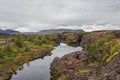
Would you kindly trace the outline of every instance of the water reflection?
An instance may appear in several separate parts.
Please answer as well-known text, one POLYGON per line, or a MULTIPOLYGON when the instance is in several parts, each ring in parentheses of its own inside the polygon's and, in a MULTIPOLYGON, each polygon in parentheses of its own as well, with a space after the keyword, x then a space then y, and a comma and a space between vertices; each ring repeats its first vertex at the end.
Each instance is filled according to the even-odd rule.
POLYGON ((23 71, 24 66, 23 65, 19 67, 20 72, 22 69, 23 71))
POLYGON ((30 64, 29 61, 28 63, 26 63, 29 68, 30 64))

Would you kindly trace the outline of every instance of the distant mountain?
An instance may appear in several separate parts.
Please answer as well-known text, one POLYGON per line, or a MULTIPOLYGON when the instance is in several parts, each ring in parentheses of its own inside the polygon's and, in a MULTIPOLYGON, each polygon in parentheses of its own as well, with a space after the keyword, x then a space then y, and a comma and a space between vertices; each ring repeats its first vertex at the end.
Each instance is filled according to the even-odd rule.
POLYGON ((84 32, 84 31, 80 29, 76 30, 68 29, 52 29, 48 30, 43 30, 37 33, 37 34, 41 35, 46 34, 52 34, 57 33, 70 32, 84 32))
POLYGON ((36 35, 38 33, 36 32, 23 32, 20 34, 29 35, 36 35))
POLYGON ((0 33, 3 34, 16 34, 20 32, 10 29, 8 29, 4 30, 0 29, 0 33))

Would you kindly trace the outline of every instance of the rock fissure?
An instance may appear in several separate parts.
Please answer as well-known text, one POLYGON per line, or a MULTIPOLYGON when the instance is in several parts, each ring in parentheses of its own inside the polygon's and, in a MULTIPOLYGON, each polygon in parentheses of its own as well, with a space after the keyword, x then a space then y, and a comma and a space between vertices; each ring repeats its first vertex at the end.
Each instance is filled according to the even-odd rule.
POLYGON ((82 33, 82 36, 80 36, 81 34, 72 33, 68 33, 64 34, 65 36, 64 41, 68 44, 74 46, 79 45, 85 49, 82 51, 74 52, 66 55, 61 58, 55 58, 53 62, 51 64, 51 80, 120 80, 120 51, 119 53, 120 47, 120 32, 119 30, 117 31, 104 31, 94 32, 86 33, 82 33), (76 43, 78 44, 75 44, 76 43))

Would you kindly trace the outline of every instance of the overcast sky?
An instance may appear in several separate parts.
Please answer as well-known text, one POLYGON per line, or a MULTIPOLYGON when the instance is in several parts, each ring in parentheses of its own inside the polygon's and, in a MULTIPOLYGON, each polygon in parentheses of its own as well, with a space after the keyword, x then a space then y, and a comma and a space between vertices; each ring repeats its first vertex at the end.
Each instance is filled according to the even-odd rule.
POLYGON ((0 0, 0 28, 3 29, 12 29, 24 32, 33 31, 37 31, 45 29, 68 28, 73 29, 83 29, 87 31, 95 30, 108 29, 120 29, 120 0, 0 0))

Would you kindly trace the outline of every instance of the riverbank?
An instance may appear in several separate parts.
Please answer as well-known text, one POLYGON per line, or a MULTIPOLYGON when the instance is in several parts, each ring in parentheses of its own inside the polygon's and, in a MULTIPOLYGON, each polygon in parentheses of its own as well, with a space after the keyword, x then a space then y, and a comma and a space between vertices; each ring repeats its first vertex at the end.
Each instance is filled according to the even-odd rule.
POLYGON ((37 51, 25 53, 20 53, 13 59, 15 60, 8 61, 3 64, 0 65, 0 80, 9 80, 10 79, 12 74, 16 72, 17 69, 23 64, 28 62, 39 58, 43 58, 45 56, 49 55, 51 50, 53 49, 48 49, 42 48, 44 49, 40 48, 38 49, 35 50, 37 51))
MULTIPOLYGON (((119 80, 120 78, 120 72, 119 74, 120 68, 120 36, 120 31, 96 31, 98 32, 94 32, 84 33, 81 39, 82 40, 77 39, 79 38, 68 37, 71 38, 75 41, 79 41, 81 42, 73 42, 78 44, 79 45, 85 49, 81 52, 77 52, 71 53, 66 55, 61 58, 55 58, 52 64, 51 65, 51 80, 119 80)), ((68 40, 70 39, 65 39, 68 40)), ((67 40, 66 42, 68 42, 67 40)))
POLYGON ((0 56, 1 54, 0 58, 1 56, 0 62, 1 60, 0 69, 0 80, 9 80, 11 78, 12 74, 16 72, 17 68, 18 70, 20 66, 25 63, 39 58, 43 58, 45 56, 50 55, 51 50, 54 49, 55 46, 59 45, 60 42, 59 37, 57 34, 53 34, 51 35, 47 35, 37 36, 39 35, 34 36, 18 35, 18 37, 16 37, 16 41, 14 42, 13 43, 13 44, 6 45, 1 47, 1 51, 0 56))
POLYGON ((45 56, 42 60, 41 58, 28 62, 30 63, 24 63, 26 64, 22 65, 22 69, 20 68, 21 69, 16 71, 17 74, 14 74, 10 80, 27 80, 25 79, 30 80, 50 80, 50 63, 52 63, 53 59, 56 57, 61 57, 65 55, 65 54, 69 54, 67 53, 78 51, 83 49, 80 47, 72 47, 67 45, 63 43, 59 43, 61 44, 56 47, 51 51, 51 55, 49 55, 45 56))

